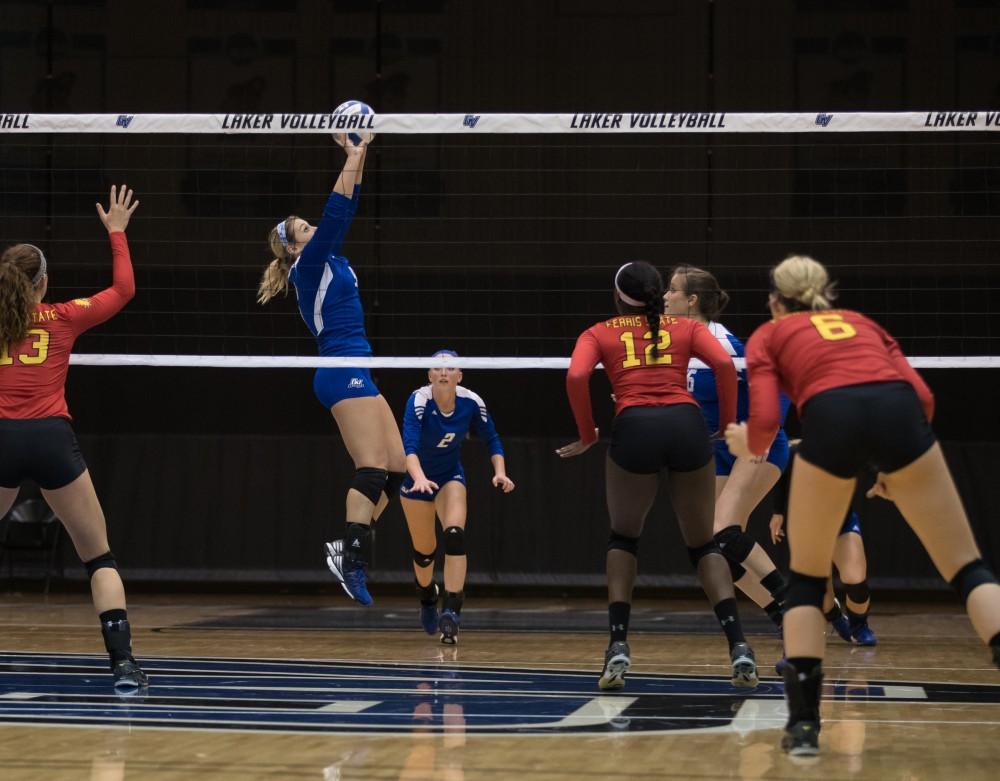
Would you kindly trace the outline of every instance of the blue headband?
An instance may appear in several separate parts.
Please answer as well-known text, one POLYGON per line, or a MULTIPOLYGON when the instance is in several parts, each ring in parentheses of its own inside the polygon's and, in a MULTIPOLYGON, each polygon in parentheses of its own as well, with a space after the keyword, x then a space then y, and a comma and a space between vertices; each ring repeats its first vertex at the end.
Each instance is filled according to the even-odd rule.
POLYGON ((283 247, 287 250, 288 248, 288 244, 287 233, 285 225, 286 220, 282 220, 277 224, 276 229, 277 234, 280 241, 283 247))
POLYGON ((455 358, 459 357, 457 352, 453 350, 447 349, 442 349, 435 352, 431 357, 436 357, 444 355, 450 356, 455 358))

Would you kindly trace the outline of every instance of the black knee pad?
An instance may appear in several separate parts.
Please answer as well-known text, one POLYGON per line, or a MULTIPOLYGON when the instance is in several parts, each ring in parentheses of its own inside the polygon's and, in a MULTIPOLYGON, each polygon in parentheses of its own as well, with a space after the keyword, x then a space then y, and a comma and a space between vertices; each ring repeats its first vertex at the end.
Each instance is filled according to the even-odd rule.
POLYGON ((690 560, 693 566, 697 569, 700 560, 706 556, 714 554, 723 555, 717 543, 713 538, 713 540, 699 547, 694 548, 690 547, 687 548, 690 560))
POLYGON ((464 535, 465 536, 464 528, 456 526, 452 526, 444 529, 445 543, 445 554, 451 556, 462 556, 466 555, 464 535))
POLYGON ((639 538, 629 537, 618 533, 612 530, 610 533, 607 547, 608 551, 615 550, 621 550, 637 557, 638 553, 638 546, 639 538))
POLYGON ((394 498, 399 495, 401 486, 407 472, 397 472, 389 471, 387 479, 385 484, 384 491, 387 497, 390 501, 394 498))
POLYGON ((870 592, 866 579, 859 583, 853 584, 844 584, 845 592, 849 600, 856 604, 864 604, 870 599, 870 592))
POLYGON ((413 560, 415 564, 420 567, 426 567, 434 563, 436 550, 428 554, 423 553, 414 548, 413 551, 413 560))
POLYGON ((950 581, 950 585, 957 591, 963 603, 967 601, 971 592, 980 585, 998 582, 993 573, 982 559, 977 559, 963 566, 950 581))
POLYGON ((108 568, 118 570, 116 560, 112 553, 109 551, 91 560, 83 563, 86 569, 89 577, 92 577, 96 571, 102 568, 108 568))
POLYGON ((734 583, 738 582, 746 573, 746 569, 742 565, 727 558, 726 561, 729 567, 732 577, 734 583))
POLYGON ((373 504, 377 504, 386 485, 390 473, 385 469, 370 467, 361 467, 356 470, 351 487, 369 499, 373 504))
POLYGON ((749 556, 755 543, 752 537, 747 534, 737 525, 731 525, 715 534, 714 538, 724 556, 731 561, 741 564, 749 556))
POLYGON ((793 571, 790 572, 788 593, 782 608, 786 614, 789 609, 801 606, 812 606, 822 610, 823 601, 825 596, 828 578, 808 576, 793 571))

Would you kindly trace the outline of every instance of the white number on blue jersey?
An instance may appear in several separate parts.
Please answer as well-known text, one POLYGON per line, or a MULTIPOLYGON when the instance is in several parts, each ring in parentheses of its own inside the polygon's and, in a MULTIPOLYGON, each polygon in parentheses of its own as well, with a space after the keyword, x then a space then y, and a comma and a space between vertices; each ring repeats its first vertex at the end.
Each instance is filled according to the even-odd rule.
POLYGON ((445 434, 445 435, 436 446, 438 448, 447 448, 449 444, 453 441, 455 437, 455 433, 450 432, 445 434))

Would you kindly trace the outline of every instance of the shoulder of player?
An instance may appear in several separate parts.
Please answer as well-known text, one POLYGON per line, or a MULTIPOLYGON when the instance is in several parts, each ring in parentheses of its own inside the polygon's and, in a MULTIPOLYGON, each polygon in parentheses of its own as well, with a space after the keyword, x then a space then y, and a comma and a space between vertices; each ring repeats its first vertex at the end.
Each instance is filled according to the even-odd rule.
POLYGON ((418 419, 422 416, 428 404, 433 402, 432 387, 428 384, 413 391, 410 395, 409 402, 413 407, 418 419))
POLYGON ((463 386, 456 386, 456 395, 458 400, 463 400, 467 404, 472 404, 481 409, 485 410, 486 406, 485 402, 482 397, 473 391, 463 386))
POLYGON ((75 315, 88 311, 95 305, 89 296, 52 304, 36 304, 35 317, 42 322, 49 320, 70 320, 75 315))

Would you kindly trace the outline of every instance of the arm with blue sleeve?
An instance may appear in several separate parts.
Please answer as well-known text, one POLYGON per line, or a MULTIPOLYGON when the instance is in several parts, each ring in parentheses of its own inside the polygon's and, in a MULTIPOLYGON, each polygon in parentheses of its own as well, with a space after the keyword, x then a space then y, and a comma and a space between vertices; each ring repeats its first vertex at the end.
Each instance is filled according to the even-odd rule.
POLYGON ((476 436, 486 442, 494 469, 494 486, 499 481, 506 478, 505 457, 501 441, 493 420, 484 403, 472 417, 471 427, 476 436))
POLYGON ((408 400, 404 413, 402 434, 407 471, 412 479, 416 490, 422 490, 417 486, 428 481, 420 463, 419 452, 422 429, 422 418, 418 416, 415 403, 417 392, 412 392, 408 400))
POLYGON ((365 148, 351 147, 343 169, 325 206, 322 217, 316 231, 299 258, 299 264, 303 269, 309 266, 321 266, 331 254, 338 254, 355 215, 359 201, 365 156, 365 148))

